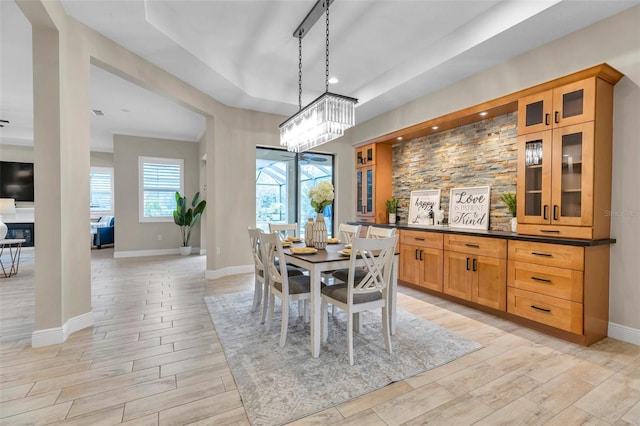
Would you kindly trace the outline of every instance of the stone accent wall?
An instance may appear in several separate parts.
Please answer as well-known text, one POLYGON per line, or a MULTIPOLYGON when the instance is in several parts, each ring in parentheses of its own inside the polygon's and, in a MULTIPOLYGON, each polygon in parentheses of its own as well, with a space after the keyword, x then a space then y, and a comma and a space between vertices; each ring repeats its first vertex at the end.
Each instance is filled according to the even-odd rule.
POLYGON ((447 131, 403 142, 393 146, 393 161, 392 186, 393 196, 399 199, 398 215, 400 223, 406 223, 411 190, 441 189, 440 204, 448 220, 449 198, 449 190, 455 187, 491 186, 490 219, 489 230, 510 230, 510 215, 506 207, 499 197, 504 192, 516 193, 517 147, 517 113, 511 113, 494 118, 485 120, 447 131))

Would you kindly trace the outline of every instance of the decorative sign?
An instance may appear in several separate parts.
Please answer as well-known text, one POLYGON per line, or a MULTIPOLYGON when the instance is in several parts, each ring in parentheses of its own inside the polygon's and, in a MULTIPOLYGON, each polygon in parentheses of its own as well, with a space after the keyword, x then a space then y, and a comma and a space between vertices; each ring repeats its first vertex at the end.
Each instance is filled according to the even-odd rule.
POLYGON ((437 213, 440 208, 440 199, 441 189, 435 190, 426 190, 412 191, 411 193, 409 210, 408 225, 425 225, 429 224, 428 220, 430 210, 435 214, 433 216, 435 224, 435 218, 437 213))
POLYGON ((450 190, 449 225, 453 227, 476 229, 482 229, 487 230, 489 226, 490 186, 484 186, 482 187, 454 188, 450 190))

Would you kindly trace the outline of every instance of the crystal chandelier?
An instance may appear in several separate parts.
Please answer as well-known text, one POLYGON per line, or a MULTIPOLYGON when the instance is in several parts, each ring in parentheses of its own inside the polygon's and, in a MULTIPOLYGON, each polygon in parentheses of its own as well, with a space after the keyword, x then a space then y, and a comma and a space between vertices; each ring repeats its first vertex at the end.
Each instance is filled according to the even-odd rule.
POLYGON ((334 0, 318 0, 314 7, 294 33, 294 37, 298 37, 299 43, 299 111, 280 125, 280 145, 287 147, 288 151, 302 152, 342 136, 345 130, 355 125, 355 106, 357 99, 329 92, 329 4, 334 0), (317 11, 326 10, 326 30, 325 93, 302 109, 302 39, 310 27, 318 18, 317 11))

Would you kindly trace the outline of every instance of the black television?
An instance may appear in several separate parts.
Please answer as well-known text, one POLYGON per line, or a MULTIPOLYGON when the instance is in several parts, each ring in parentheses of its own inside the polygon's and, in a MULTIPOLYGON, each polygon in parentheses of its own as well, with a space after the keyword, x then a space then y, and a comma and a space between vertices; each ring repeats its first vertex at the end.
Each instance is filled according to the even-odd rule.
POLYGON ((33 163, 12 162, 0 161, 0 198, 12 198, 18 201, 34 201, 34 167, 33 163))

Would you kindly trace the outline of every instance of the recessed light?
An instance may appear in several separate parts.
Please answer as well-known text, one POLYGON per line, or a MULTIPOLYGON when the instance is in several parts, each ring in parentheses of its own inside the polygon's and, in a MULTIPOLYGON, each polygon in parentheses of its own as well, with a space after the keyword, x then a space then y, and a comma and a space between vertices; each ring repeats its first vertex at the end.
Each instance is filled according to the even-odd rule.
POLYGON ((121 112, 127 113, 131 112, 129 109, 123 108, 122 107, 121 112))
POLYGON ((484 117, 485 116, 489 115, 488 114, 488 112, 484 111, 482 112, 480 112, 479 115, 484 117))
POLYGON ((402 138, 404 137, 400 136, 396 138, 398 139, 396 140, 400 141, 404 139, 402 138))
POLYGON ((430 129, 434 130, 438 130, 439 128, 439 126, 432 126, 432 128, 430 129))
POLYGON ((328 83, 331 84, 335 84, 339 82, 338 78, 334 77, 330 77, 332 78, 329 78, 328 83))

